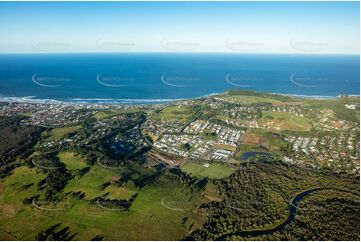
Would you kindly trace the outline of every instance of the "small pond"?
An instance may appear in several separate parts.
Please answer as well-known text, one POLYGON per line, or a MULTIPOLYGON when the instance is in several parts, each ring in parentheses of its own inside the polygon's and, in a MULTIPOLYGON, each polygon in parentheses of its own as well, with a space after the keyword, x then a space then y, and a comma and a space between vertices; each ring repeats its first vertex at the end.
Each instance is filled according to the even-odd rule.
POLYGON ((257 156, 270 157, 273 155, 271 154, 266 152, 256 151, 251 151, 249 152, 244 152, 241 157, 241 161, 242 160, 244 161, 249 159, 252 158, 257 158, 257 156))

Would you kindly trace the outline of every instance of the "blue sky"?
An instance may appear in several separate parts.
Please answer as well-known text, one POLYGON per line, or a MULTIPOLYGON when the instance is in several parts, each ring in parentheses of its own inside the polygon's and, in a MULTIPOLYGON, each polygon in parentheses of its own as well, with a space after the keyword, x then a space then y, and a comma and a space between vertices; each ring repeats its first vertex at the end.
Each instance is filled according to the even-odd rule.
POLYGON ((244 52, 267 53, 298 53, 359 54, 360 29, 359 16, 359 2, 0 2, 0 53, 17 52, 174 52, 222 52, 233 53, 244 52))

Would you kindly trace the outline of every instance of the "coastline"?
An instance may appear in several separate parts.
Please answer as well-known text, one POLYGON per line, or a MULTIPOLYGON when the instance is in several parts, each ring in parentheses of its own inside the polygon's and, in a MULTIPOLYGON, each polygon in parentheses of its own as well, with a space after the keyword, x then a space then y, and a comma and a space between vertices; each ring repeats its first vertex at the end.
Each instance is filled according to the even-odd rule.
MULTIPOLYGON (((197 97, 186 98, 170 99, 128 99, 106 98, 69 98, 68 100, 46 99, 37 98, 36 96, 4 96, 0 94, 0 102, 11 103, 20 103, 43 104, 51 104, 86 105, 143 105, 166 104, 179 101, 183 101, 200 99, 215 96, 228 94, 229 90, 221 93, 213 93, 197 97)), ((256 93, 261 93, 277 95, 286 96, 297 98, 306 99, 332 99, 339 98, 343 95, 346 95, 352 97, 360 97, 360 95, 350 94, 342 94, 337 95, 333 96, 319 95, 311 95, 295 94, 281 93, 265 92, 253 91, 256 93)))

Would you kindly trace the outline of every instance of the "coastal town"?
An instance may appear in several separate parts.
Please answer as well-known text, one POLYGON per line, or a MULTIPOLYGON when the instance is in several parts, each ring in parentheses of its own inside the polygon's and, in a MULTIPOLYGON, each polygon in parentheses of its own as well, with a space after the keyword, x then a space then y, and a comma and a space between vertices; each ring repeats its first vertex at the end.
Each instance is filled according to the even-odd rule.
POLYGON ((15 1, 0 1, 0 241, 281 241, 361 241, 360 210, 360 1, 318 1, 314 0, 272 1, 155 1, 15 1))
MULTIPOLYGON (((345 120, 336 118, 333 110, 325 108, 319 109, 309 104, 305 105, 305 100, 279 101, 273 101, 269 98, 249 103, 242 100, 236 99, 238 95, 221 95, 213 97, 180 101, 168 104, 119 105, 101 104, 80 104, 58 103, 51 104, 39 103, 0 103, 0 116, 22 115, 26 117, 21 121, 21 125, 34 125, 48 128, 75 127, 70 134, 59 139, 49 139, 41 142, 40 146, 44 149, 58 147, 65 149, 74 146, 86 148, 101 140, 108 148, 113 157, 127 156, 148 146, 155 152, 169 160, 177 160, 176 164, 181 163, 183 159, 206 164, 214 162, 220 162, 233 165, 238 165, 249 159, 255 160, 265 158, 257 156, 258 152, 272 155, 274 159, 278 159, 288 163, 304 166, 329 168, 338 172, 359 173, 360 166, 359 159, 359 125, 357 119, 345 120), (120 126, 140 114, 144 114, 144 121, 137 120, 130 130, 120 130, 120 126), (81 124, 88 120, 92 120, 86 132, 78 132, 86 127, 81 124)), ((348 112, 354 112, 359 103, 354 102, 342 105, 348 112)))
MULTIPOLYGON (((58 103, 0 102, 0 162, 0 182, 6 185, 5 196, 19 197, 19 206, 36 217, 44 207, 47 213, 61 208, 65 215, 57 215, 67 225, 67 216, 84 216, 84 210, 91 211, 89 218, 109 216, 131 219, 138 214, 147 214, 151 209, 151 217, 168 212, 167 219, 182 211, 182 217, 176 218, 191 227, 200 212, 206 212, 208 219, 224 223, 223 219, 210 215, 214 212, 227 215, 227 221, 245 221, 252 229, 255 221, 267 221, 263 227, 269 224, 279 224, 280 219, 286 218, 287 213, 279 211, 290 211, 290 201, 319 187, 335 187, 327 195, 336 205, 330 211, 338 211, 339 205, 348 206, 345 199, 355 206, 353 195, 339 195, 341 189, 349 188, 352 192, 357 191, 360 171, 360 160, 359 97, 340 97, 332 99, 314 99, 298 98, 281 95, 235 90, 222 94, 161 104, 154 104, 58 103)), ((190 229, 187 235, 197 238, 204 233, 190 229)), ((312 211, 319 211, 319 205, 310 203, 312 211)), ((23 220, 22 213, 17 212, 16 219, 23 220)), ((43 236, 44 232, 40 229, 34 236, 43 236)), ((356 209, 348 214, 357 214, 356 209)), ((324 192, 321 197, 324 201, 324 192)))
POLYGON ((154 144, 155 147, 162 150, 162 151, 172 153, 172 154, 193 159, 213 160, 217 160, 226 162, 233 156, 241 137, 242 131, 223 127, 221 125, 209 123, 208 121, 197 120, 193 122, 183 130, 183 135, 175 134, 174 135, 168 134, 165 135, 154 144), (225 147, 225 149, 221 149, 221 147, 225 147))

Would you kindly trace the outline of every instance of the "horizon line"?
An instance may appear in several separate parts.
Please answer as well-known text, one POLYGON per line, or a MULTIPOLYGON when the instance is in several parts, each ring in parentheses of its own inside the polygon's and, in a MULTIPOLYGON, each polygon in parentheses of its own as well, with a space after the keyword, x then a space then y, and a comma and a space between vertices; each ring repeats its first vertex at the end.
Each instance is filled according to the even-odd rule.
POLYGON ((250 55, 260 55, 258 54, 267 55, 276 55, 274 54, 281 55, 349 55, 360 56, 360 53, 345 53, 341 52, 337 53, 322 53, 313 52, 315 53, 307 52, 298 53, 290 52, 244 52, 238 51, 231 52, 205 51, 200 52, 190 51, 166 51, 168 52, 162 51, 122 51, 118 52, 104 51, 93 51, 75 52, 55 51, 45 52, 38 51, 40 52, 0 52, 0 55, 32 54, 46 55, 47 54, 104 54, 224 54, 235 55, 239 54, 250 55))

